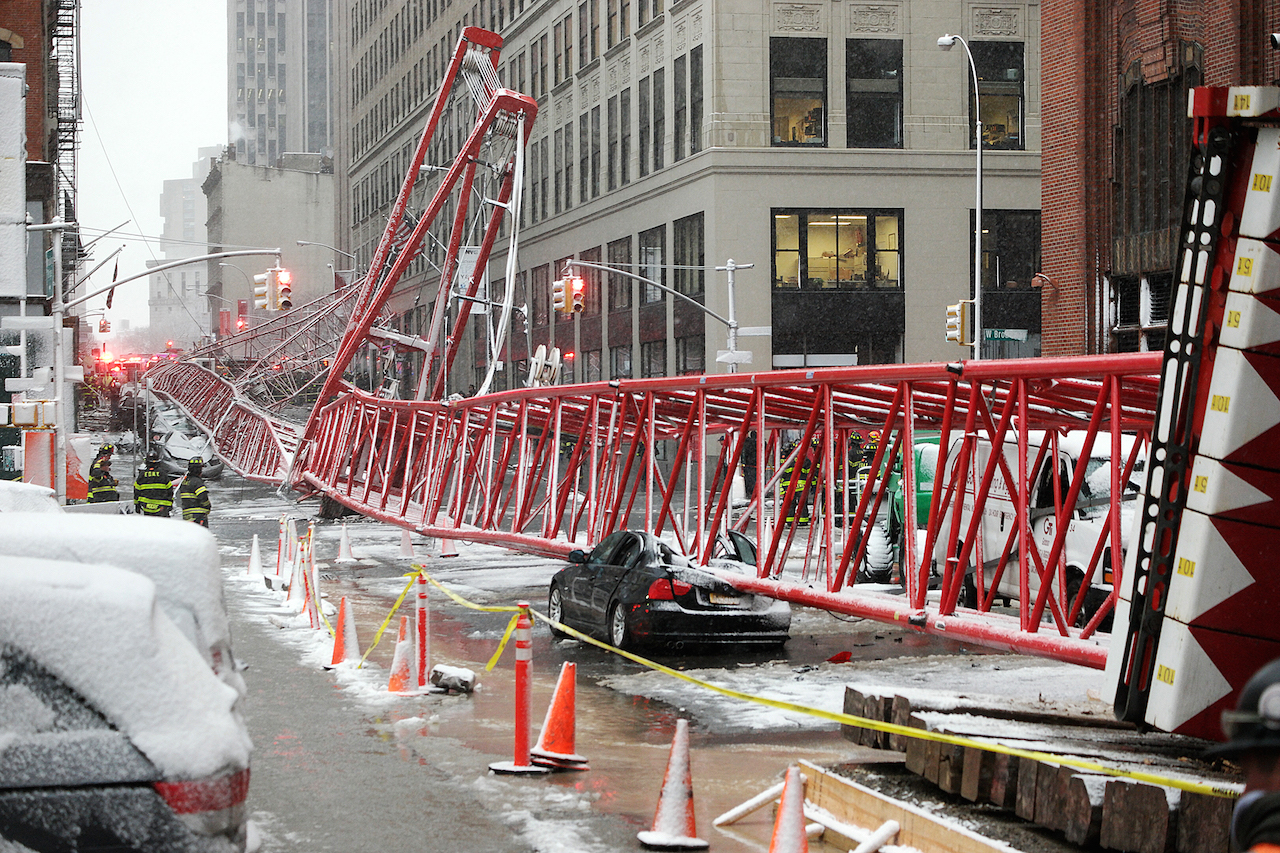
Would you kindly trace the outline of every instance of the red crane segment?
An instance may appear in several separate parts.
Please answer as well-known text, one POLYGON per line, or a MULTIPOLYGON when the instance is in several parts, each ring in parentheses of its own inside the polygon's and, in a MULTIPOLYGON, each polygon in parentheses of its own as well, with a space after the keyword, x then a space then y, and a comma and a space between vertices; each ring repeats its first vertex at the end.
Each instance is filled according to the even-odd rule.
POLYGON ((1090 638, 1115 607, 1114 579, 1124 562, 1111 544, 1122 540, 1122 518, 1136 493, 1126 488, 1145 449, 1156 402, 1158 353, 1117 356, 867 367, 623 381, 519 390, 444 402, 387 400, 352 388, 321 410, 316 441, 294 471, 313 488, 365 514, 427 533, 561 557, 624 527, 640 527, 671 536, 681 549, 706 561, 730 532, 752 531, 760 547, 754 589, 851 613, 883 615, 884 597, 865 593, 871 551, 890 542, 906 594, 891 605, 923 630, 934 630, 926 615, 945 617, 948 635, 1102 666, 1106 649, 1090 638), (875 455, 855 469, 846 450, 851 436, 873 430, 884 434, 875 455), (757 479, 753 495, 742 494, 739 475, 754 430, 757 479), (983 520, 1003 512, 1001 545, 992 554, 983 520), (1002 598, 1017 599, 1016 609, 996 617, 1002 598), (932 447, 937 457, 922 467, 918 454, 932 447), (1102 518, 1082 533, 1080 517, 1102 518), (893 503, 901 514, 895 526, 888 510, 893 503), (920 476, 932 483, 917 491, 920 476))

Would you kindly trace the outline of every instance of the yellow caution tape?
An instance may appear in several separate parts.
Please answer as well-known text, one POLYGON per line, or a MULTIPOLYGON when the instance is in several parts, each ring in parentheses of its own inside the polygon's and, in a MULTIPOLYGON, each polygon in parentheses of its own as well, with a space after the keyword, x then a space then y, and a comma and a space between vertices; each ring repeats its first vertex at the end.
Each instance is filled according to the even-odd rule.
POLYGON ((406 596, 416 580, 417 572, 406 574, 410 580, 400 595, 396 600, 387 616, 377 631, 373 642, 362 656, 357 668, 362 668, 369 655, 378 645, 383 634, 406 596))
MULTIPOLYGON (((750 694, 713 684, 601 641, 530 608, 529 613, 558 631, 672 677, 728 697, 840 723, 885 732, 891 734, 1029 759, 1122 778, 1127 778, 1190 792, 1235 799, 1240 792, 1223 785, 1171 778, 1143 771, 1124 769, 1081 758, 1014 747, 996 742, 946 734, 750 694)), ((415 565, 414 580, 418 573, 457 603, 474 610, 490 612, 516 612, 511 618, 496 651, 485 670, 492 671, 514 631, 521 608, 516 606, 481 606, 466 600, 430 577, 422 567, 415 565)), ((414 583, 412 579, 392 609, 392 615, 414 583)), ((379 638, 391 618, 390 613, 378 633, 379 638)))
POLYGON ((518 623, 519 615, 518 613, 511 617, 501 639, 497 649, 485 667, 485 671, 492 671, 509 641, 510 638, 518 623))

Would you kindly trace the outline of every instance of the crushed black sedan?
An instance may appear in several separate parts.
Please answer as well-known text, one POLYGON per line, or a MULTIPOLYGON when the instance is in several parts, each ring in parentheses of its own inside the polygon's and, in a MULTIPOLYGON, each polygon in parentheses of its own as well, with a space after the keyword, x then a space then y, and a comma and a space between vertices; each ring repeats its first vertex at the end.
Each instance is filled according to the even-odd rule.
POLYGON ((608 536, 588 553, 578 550, 569 555, 570 564, 552 577, 547 610, 553 620, 591 635, 600 637, 620 648, 640 646, 692 647, 722 644, 780 644, 788 640, 791 612, 788 603, 739 591, 726 582, 694 566, 690 559, 673 551, 669 545, 648 532, 620 531, 608 536))

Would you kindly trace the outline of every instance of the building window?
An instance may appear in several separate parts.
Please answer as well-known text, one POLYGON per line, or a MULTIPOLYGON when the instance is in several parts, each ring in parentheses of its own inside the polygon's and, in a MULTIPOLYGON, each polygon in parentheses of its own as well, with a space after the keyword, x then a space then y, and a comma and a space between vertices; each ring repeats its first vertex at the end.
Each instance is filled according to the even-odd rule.
POLYGON ((770 39, 770 84, 772 139, 774 146, 808 145, 825 147, 827 42, 823 39, 774 37, 770 39))
POLYGON ((557 86, 572 76, 572 42, 573 38, 572 19, 572 13, 565 16, 562 22, 555 24, 553 32, 554 40, 554 59, 553 64, 554 70, 553 85, 557 86))
POLYGON ((556 129, 554 136, 554 213, 559 214, 562 210, 562 175, 564 168, 562 160, 562 152, 564 129, 556 129))
POLYGON ((675 338, 676 375, 700 374, 705 372, 705 342, 703 337, 699 336, 675 338))
POLYGON ((579 118, 579 180, 580 202, 587 203, 589 196, 590 174, 590 140, 589 113, 582 113, 579 118))
POLYGON ((608 191, 612 191, 618 188, 618 153, 619 135, 618 96, 608 98, 607 105, 607 179, 606 183, 608 191))
POLYGON ((579 67, 582 68, 599 56, 599 0, 585 0, 579 7, 579 67))
POLYGON ((984 147, 989 149, 1020 150, 1024 148, 1022 129, 1023 115, 1023 44, 1019 42, 997 42, 975 41, 970 43, 978 79, 984 147))
POLYGON ((624 186, 629 184, 630 176, 631 126, 631 114, 630 107, 631 101, 630 88, 622 90, 619 96, 620 128, 619 162, 620 178, 620 184, 624 186))
POLYGON ((673 280, 674 290, 687 295, 698 295, 704 292, 705 272, 701 267, 705 264, 704 251, 704 215, 702 211, 690 216, 675 220, 673 224, 674 259, 673 280))
POLYGON ((641 359, 641 378, 666 376, 666 340, 642 342, 640 347, 641 359))
POLYGON ((901 211, 852 210, 840 211, 801 211, 775 210, 773 222, 774 263, 773 274, 774 287, 781 289, 863 289, 900 290, 902 286, 901 211))
MULTIPOLYGON (((665 225, 639 233, 639 275, 661 285, 666 285, 664 256, 665 240, 665 225)), ((643 302, 647 304, 662 301, 665 297, 665 293, 661 288, 651 284, 643 284, 643 302)))
POLYGON ((611 48, 618 43, 619 37, 619 0, 606 0, 607 4, 606 23, 606 40, 607 48, 611 48))
POLYGON ((652 111, 653 119, 653 171, 661 170, 664 166, 665 120, 665 98, 664 69, 658 68, 653 73, 652 111))
POLYGON ((591 350, 584 353, 583 364, 583 381, 588 383, 601 381, 602 377, 601 350, 591 350))
POLYGON ((563 171, 565 210, 572 209, 573 146, 573 124, 571 120, 563 127, 564 159, 565 167, 563 171))
POLYGON ((685 155, 685 136, 687 124, 687 57, 681 56, 675 59, 673 71, 673 162, 677 162, 683 159, 685 155))
POLYGON ((550 313, 550 286, 549 269, 545 264, 532 268, 530 278, 530 301, 533 307, 533 326, 544 326, 549 323, 550 313))
POLYGON ((631 0, 620 0, 619 5, 619 41, 627 39, 630 34, 630 16, 631 0))
POLYGON ((649 163, 648 158, 652 129, 650 121, 651 117, 650 108, 650 86, 651 78, 645 77, 639 83, 639 101, 638 105, 639 113, 639 176, 644 178, 649 172, 649 163))
MULTIPOLYGON (((574 274, 585 279, 584 315, 598 315, 601 311, 601 282, 602 274, 600 270, 592 267, 577 267, 574 274)), ((599 265, 601 261, 601 249, 597 246, 579 253, 579 260, 599 265)))
POLYGON ((1035 357, 1040 356, 1041 310, 1041 290, 1034 287, 1033 278, 1041 268, 1041 213, 1036 210, 986 210, 983 214, 983 250, 982 254, 983 316, 984 337, 981 356, 987 358, 1035 357))
POLYGON ((590 167, 591 197, 596 199, 600 194, 601 140, 601 107, 597 105, 591 109, 590 158, 590 167))
POLYGON ((703 76, 702 45, 697 45, 690 52, 690 64, 689 68, 690 80, 689 113, 690 153, 698 153, 701 149, 701 132, 703 112, 703 76))
MULTIPOLYGON (((609 306, 611 311, 630 310, 632 303, 633 279, 610 271, 608 275, 609 297, 609 306)), ((632 242, 630 236, 607 244, 608 266, 631 272, 632 260, 632 242)))
POLYGON ((632 377, 632 368, 631 359, 632 349, 630 344, 610 347, 610 374, 612 379, 623 379, 632 377))
POLYGON ((847 92, 847 147, 852 148, 901 148, 903 144, 902 123, 903 88, 903 54, 902 41, 890 39, 849 39, 846 43, 847 92))

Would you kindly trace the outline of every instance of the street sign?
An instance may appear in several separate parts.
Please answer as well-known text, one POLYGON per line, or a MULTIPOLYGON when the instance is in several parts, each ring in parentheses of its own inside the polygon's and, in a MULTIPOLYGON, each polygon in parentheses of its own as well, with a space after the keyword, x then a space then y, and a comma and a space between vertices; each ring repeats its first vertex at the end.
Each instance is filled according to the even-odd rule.
POLYGON ((720 363, 735 364, 748 364, 752 363, 752 352, 744 350, 731 351, 721 350, 717 352, 716 362, 720 363))
POLYGON ((1025 342, 1029 333, 1024 329, 1004 329, 988 328, 983 330, 983 336, 985 341, 1010 341, 1025 342))
POLYGON ((740 327, 737 332, 739 336, 772 336, 772 331, 771 326, 748 326, 746 327, 740 327))

